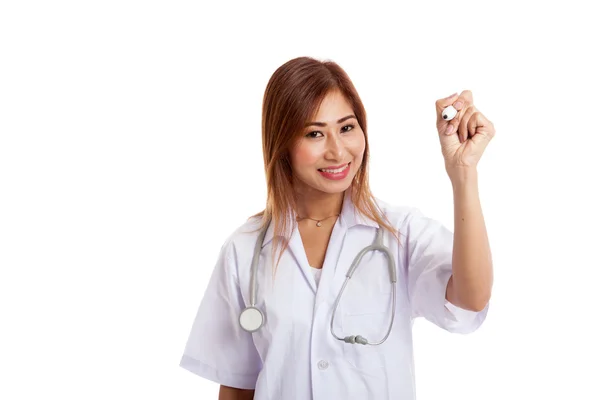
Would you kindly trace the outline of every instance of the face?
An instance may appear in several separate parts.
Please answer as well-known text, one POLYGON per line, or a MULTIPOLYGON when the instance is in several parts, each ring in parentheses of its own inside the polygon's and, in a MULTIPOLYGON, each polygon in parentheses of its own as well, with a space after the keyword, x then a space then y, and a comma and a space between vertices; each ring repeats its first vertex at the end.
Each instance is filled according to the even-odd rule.
POLYGON ((342 94, 338 90, 329 93, 324 99, 314 118, 306 124, 312 124, 305 127, 302 136, 290 153, 292 168, 296 184, 296 189, 303 192, 314 191, 333 194, 342 192, 349 188, 361 164, 365 147, 365 137, 350 105, 342 94))

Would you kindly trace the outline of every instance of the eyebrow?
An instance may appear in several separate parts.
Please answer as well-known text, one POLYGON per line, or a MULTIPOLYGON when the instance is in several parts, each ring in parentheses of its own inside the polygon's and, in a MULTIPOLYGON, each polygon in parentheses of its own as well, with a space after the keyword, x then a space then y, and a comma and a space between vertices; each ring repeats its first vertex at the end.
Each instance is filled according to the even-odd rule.
MULTIPOLYGON (((327 126, 327 124, 323 122, 310 122, 305 125, 305 127, 307 127, 313 125, 323 127, 327 126)), ((356 118, 355 115, 349 115, 342 118, 337 121, 337 124, 339 124, 351 118, 356 118)))

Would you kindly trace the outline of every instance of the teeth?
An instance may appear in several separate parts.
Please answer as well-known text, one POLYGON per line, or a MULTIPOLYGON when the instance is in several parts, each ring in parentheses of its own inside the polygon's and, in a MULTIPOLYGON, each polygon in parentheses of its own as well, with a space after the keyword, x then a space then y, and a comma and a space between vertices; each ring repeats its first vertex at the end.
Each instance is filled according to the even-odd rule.
POLYGON ((349 164, 344 165, 346 166, 336 169, 322 169, 320 170, 329 173, 339 173, 345 170, 349 165, 349 164))

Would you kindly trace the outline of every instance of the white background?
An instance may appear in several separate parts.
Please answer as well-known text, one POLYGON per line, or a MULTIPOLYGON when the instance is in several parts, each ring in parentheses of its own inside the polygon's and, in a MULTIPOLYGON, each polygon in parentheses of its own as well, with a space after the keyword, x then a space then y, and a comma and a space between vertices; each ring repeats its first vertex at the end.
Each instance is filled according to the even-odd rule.
POLYGON ((260 136, 261 101, 267 81, 278 65, 303 55, 337 61, 349 74, 367 107, 371 150, 371 181, 374 195, 391 203, 415 206, 453 229, 453 200, 435 129, 435 100, 469 88, 480 111, 494 123, 497 132, 479 164, 480 194, 493 253, 495 282, 491 308, 484 326, 471 335, 450 334, 421 319, 414 326, 418 399, 599 399, 597 383, 600 332, 598 317, 600 167, 598 160, 600 91, 597 13, 585 2, 394 2, 266 2, 122 1, 3 1, 0 8, 0 399, 216 399, 218 386, 177 367, 194 317, 222 242, 236 228, 265 205, 265 189, 260 136))

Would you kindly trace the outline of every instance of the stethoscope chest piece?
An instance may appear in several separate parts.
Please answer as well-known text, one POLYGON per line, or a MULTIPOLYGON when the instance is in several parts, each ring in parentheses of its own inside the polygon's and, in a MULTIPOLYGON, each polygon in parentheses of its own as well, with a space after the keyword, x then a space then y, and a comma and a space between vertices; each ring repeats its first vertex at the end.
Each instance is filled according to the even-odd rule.
POLYGON ((264 322, 264 316, 262 312, 258 308, 250 306, 243 310, 239 317, 239 321, 240 325, 245 331, 252 332, 256 331, 261 328, 264 322))

